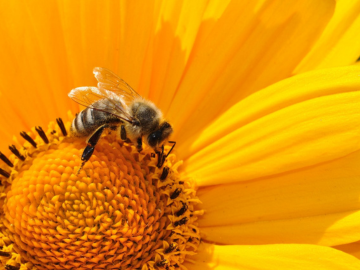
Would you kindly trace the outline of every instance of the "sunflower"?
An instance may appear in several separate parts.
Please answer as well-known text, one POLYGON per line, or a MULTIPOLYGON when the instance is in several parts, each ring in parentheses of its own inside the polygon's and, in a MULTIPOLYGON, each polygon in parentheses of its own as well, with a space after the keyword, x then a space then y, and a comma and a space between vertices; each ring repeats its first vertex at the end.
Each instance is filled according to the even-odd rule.
POLYGON ((1 171, 0 259, 2 269, 286 269, 360 269, 360 232, 359 202, 360 186, 360 91, 360 66, 355 64, 360 52, 359 1, 329 1, 88 1, 82 1, 4 1, 0 3, 2 75, 0 93, 1 171), (175 149, 161 168, 149 148, 138 154, 133 145, 120 141, 110 132, 102 136, 92 157, 77 174, 86 140, 69 135, 70 122, 81 108, 66 96, 75 86, 96 85, 91 73, 95 66, 105 67, 117 73, 144 97, 154 102, 174 126, 175 149))

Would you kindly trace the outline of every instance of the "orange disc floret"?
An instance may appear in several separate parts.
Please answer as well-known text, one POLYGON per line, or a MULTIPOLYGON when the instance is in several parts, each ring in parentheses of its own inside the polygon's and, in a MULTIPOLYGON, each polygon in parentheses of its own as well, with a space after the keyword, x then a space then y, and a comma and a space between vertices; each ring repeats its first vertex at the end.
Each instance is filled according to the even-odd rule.
POLYGON ((26 143, 20 153, 26 159, 22 160, 15 155, 10 156, 10 161, 15 165, 9 170, 10 177, 1 176, 2 183, 0 236, 3 248, 0 252, 1 263, 15 269, 122 269, 179 269, 186 255, 194 254, 200 241, 199 232, 196 226, 197 217, 203 211, 196 211, 193 206, 198 202, 191 181, 176 171, 181 162, 175 162, 175 155, 170 155, 162 168, 156 168, 157 156, 153 157, 148 149, 139 154, 134 147, 119 140, 112 134, 104 135, 100 140, 92 157, 77 174, 81 162, 80 157, 86 145, 85 138, 68 137, 67 132, 55 132, 53 123, 45 134, 48 141, 41 136, 28 135, 36 144, 26 143))

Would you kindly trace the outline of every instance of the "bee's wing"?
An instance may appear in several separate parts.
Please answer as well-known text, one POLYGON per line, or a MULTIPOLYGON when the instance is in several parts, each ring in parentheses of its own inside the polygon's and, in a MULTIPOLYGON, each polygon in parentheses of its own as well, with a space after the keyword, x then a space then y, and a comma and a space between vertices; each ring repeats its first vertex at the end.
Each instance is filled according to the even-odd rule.
POLYGON ((126 112, 126 105, 122 98, 114 93, 109 91, 105 90, 100 91, 97 87, 79 87, 72 90, 68 95, 70 98, 81 105, 100 111, 106 112, 115 116, 121 119, 131 123, 134 119, 126 112))
POLYGON ((122 97, 124 101, 128 104, 133 100, 137 98, 141 98, 141 96, 125 82, 125 81, 109 70, 105 68, 99 67, 95 67, 93 70, 94 75, 98 82, 97 86, 100 91, 110 91, 122 97))

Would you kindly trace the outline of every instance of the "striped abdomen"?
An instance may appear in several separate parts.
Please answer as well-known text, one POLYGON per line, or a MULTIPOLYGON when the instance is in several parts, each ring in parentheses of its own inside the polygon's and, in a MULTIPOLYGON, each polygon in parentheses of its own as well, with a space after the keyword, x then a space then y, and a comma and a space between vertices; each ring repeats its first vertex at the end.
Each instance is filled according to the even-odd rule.
POLYGON ((72 123, 71 127, 71 131, 73 135, 81 137, 83 136, 87 136, 91 134, 101 126, 105 124, 112 124, 112 123, 116 124, 121 122, 120 119, 108 113, 96 110, 90 108, 86 108, 78 114, 77 114, 72 123))

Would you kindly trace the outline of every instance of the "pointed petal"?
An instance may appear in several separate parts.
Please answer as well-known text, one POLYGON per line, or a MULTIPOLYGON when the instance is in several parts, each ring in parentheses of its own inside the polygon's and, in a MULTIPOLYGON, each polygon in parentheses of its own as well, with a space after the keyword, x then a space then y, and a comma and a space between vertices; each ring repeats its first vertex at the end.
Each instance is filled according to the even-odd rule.
POLYGON ((302 269, 331 270, 352 270, 359 269, 360 265, 360 261, 350 255, 331 248, 312 245, 277 245, 255 246, 221 246, 202 243, 199 251, 197 255, 190 257, 195 263, 184 263, 189 270, 204 270, 208 269, 227 270, 251 269, 258 270, 268 270, 272 269, 277 270, 287 269, 298 270, 302 269))
POLYGON ((62 38, 62 28, 60 23, 59 12, 55 1, 40 2, 42 8, 32 2, 8 2, 0 1, 0 21, 2 37, 0 41, 2 63, 0 67, 1 84, 0 89, 1 94, 0 105, 2 112, 0 116, 1 135, 0 149, 3 151, 11 141, 11 136, 36 125, 47 126, 49 120, 54 120, 58 117, 65 117, 69 109, 79 107, 70 101, 66 94, 69 89, 69 77, 65 45, 62 38))
MULTIPOLYGON (((245 80, 249 83, 256 82, 255 86, 250 85, 245 92, 250 92, 279 79, 290 75, 291 71, 310 48, 333 12, 334 2, 330 0, 310 1, 300 1, 290 4, 267 1, 178 1, 174 2, 149 0, 144 2, 124 1, 74 1, 64 0, 41 3, 41 9, 32 3, 1 2, 1 14, 0 18, 4 37, 1 42, 3 63, 1 72, 7 76, 1 80, 2 103, 15 104, 12 114, 15 118, 0 119, 0 123, 19 130, 24 129, 21 119, 30 126, 42 124, 59 115, 58 110, 78 109, 77 105, 68 100, 66 94, 73 87, 95 84, 91 71, 94 66, 105 66, 118 74, 143 95, 152 98, 166 114, 179 90, 194 92, 193 89, 199 89, 201 101, 215 81, 208 78, 219 78, 214 94, 224 88, 225 82, 232 82, 226 88, 229 95, 223 95, 228 99, 238 91, 240 85, 246 86, 245 80), (25 94, 19 90, 29 88, 31 93, 25 94), (192 69, 190 77, 185 76, 191 67, 192 69), (252 77, 246 73, 251 66, 252 77), (199 84, 193 84, 199 78, 203 78, 199 84), (237 77, 240 65, 242 75, 237 77), (271 71, 270 75, 265 76, 266 70, 271 71), (273 69, 274 62, 279 69, 273 69), (7 94, 8 89, 15 89, 7 94), (248 55, 247 62, 243 57, 248 55), (269 48, 269 42, 274 45, 269 48), (43 110, 34 110, 35 107, 43 110), (187 83, 183 85, 185 78, 187 83)), ((184 95, 174 103, 185 111, 178 111, 178 107, 168 115, 170 119, 174 116, 174 124, 180 130, 197 107, 198 97, 193 105, 183 106, 184 95), (184 116, 177 120, 179 112, 184 116)), ((207 106, 217 105, 218 109, 223 105, 214 97, 211 104, 204 100, 207 106)), ((196 126, 207 125, 212 116, 210 116, 196 126)), ((187 137, 189 132, 182 128, 187 137)), ((9 136, 4 131, 2 135, 9 136)))
POLYGON ((230 109, 198 136, 190 151, 195 153, 187 159, 185 163, 187 170, 196 180, 199 186, 229 183, 273 175, 311 166, 347 155, 359 149, 360 129, 358 124, 360 120, 359 108, 360 96, 360 79, 360 67, 348 67, 344 68, 307 73, 282 81, 255 94, 240 102, 230 109))
POLYGON ((325 26, 333 12, 334 1, 231 1, 225 9, 219 19, 209 18, 202 23, 189 59, 186 64, 184 73, 179 82, 177 91, 166 115, 174 123, 177 140, 181 142, 194 133, 201 130, 210 123, 226 109, 241 99, 258 90, 284 78, 291 76, 294 69, 307 53, 325 26))
POLYGON ((206 240, 227 244, 261 244, 284 243, 299 243, 316 244, 332 246, 356 241, 360 239, 359 199, 360 189, 360 165, 360 150, 353 154, 331 162, 281 175, 260 179, 256 181, 248 181, 235 184, 222 185, 200 188, 197 194, 202 202, 202 208, 206 210, 206 214, 199 220, 199 224, 206 240))
POLYGON ((356 0, 343 0, 341 1, 337 1, 334 15, 327 26, 319 39, 315 44, 309 53, 295 70, 295 73, 301 73, 310 70, 349 65, 355 63, 360 54, 360 39, 358 38, 360 30, 360 1, 356 0))
POLYGON ((349 254, 359 259, 360 259, 360 242, 353 242, 355 243, 344 244, 344 245, 335 246, 333 247, 339 250, 349 254))
POLYGON ((360 203, 357 199, 360 193, 360 183, 359 179, 360 171, 360 151, 359 151, 340 159, 315 166, 276 176, 263 178, 256 181, 248 181, 232 184, 202 187, 198 190, 197 194, 202 202, 202 207, 206 210, 206 214, 199 221, 200 226, 206 226, 229 225, 239 223, 243 223, 256 222, 260 220, 289 219, 355 210, 360 208, 360 203))
POLYGON ((92 74, 92 69, 97 66, 105 67, 113 71, 130 84, 133 88, 137 89, 139 82, 149 40, 153 35, 153 30, 156 16, 158 15, 159 6, 155 1, 151 0, 143 2, 125 1, 96 1, 92 0, 72 1, 66 0, 57 2, 60 15, 60 20, 63 30, 63 37, 70 69, 76 86, 94 85, 95 81, 92 74))
MULTIPOLYGON (((151 49, 146 52, 152 56, 152 63, 143 70, 144 74, 151 73, 145 77, 151 77, 149 84, 149 98, 157 104, 162 110, 167 111, 176 92, 180 81, 186 69, 186 65, 197 37, 199 29, 204 20, 203 18, 204 14, 209 7, 215 4, 205 0, 198 1, 162 1, 161 9, 156 23, 156 27, 154 33, 154 38, 150 45, 151 49)), ((220 6, 226 5, 228 1, 224 1, 220 6)))
POLYGON ((280 220, 262 221, 237 225, 206 227, 202 227, 200 231, 204 234, 203 238, 209 241, 221 244, 258 244, 281 243, 314 243, 329 246, 356 241, 360 239, 360 227, 359 223, 360 215, 360 211, 347 211, 349 212, 334 213, 327 215, 313 216, 294 219, 280 220))
POLYGON ((88 75, 90 70, 95 66, 103 66, 112 70, 126 81, 143 96, 152 99, 163 111, 172 99, 183 73, 200 25, 203 19, 203 13, 209 4, 207 0, 193 1, 158 1, 152 0, 143 2, 129 1, 110 1, 102 2, 90 0, 84 1, 59 1, 59 8, 61 12, 61 21, 64 29, 71 29, 71 31, 64 31, 64 37, 69 57, 74 60, 70 65, 75 78, 75 85, 84 85, 84 78, 91 82, 92 77, 88 75))

